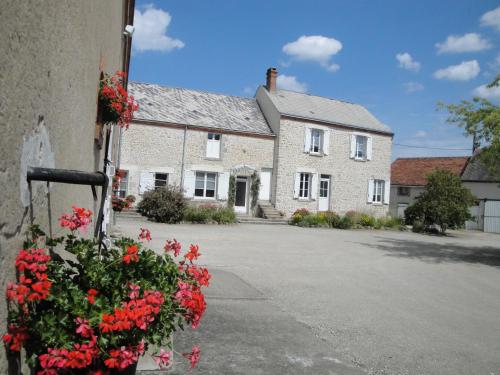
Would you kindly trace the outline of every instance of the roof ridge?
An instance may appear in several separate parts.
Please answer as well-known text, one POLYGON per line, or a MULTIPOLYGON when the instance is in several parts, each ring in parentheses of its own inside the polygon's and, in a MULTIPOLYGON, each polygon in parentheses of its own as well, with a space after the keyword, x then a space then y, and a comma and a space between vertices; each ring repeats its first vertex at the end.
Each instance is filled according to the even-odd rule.
POLYGON ((185 88, 183 87, 171 86, 163 85, 156 83, 141 82, 135 81, 130 81, 129 84, 136 84, 152 86, 157 86, 161 88, 167 88, 181 90, 201 93, 221 96, 230 97, 249 100, 254 101, 256 101, 255 97, 248 97, 236 95, 232 95, 221 93, 204 90, 196 89, 185 88))

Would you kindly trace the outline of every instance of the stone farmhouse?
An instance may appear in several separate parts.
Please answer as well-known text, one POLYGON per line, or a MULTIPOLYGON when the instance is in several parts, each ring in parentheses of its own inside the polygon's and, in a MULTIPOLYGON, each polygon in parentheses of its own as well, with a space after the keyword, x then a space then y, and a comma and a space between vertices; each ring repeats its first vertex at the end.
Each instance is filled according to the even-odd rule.
POLYGON ((123 133, 121 156, 121 167, 127 174, 117 194, 122 195, 133 194, 139 199, 145 191, 169 184, 182 187, 186 197, 196 204, 203 203, 226 204, 229 196, 230 176, 234 176, 235 211, 245 215, 257 212, 252 206, 252 176, 259 176, 258 203, 263 206, 272 206, 289 217, 296 209, 305 208, 313 212, 330 210, 341 213, 351 210, 367 212, 380 216, 389 212, 391 151, 393 134, 388 126, 381 123, 366 109, 360 105, 322 97, 276 89, 278 71, 271 67, 267 72, 266 85, 259 87, 254 98, 245 98, 142 83, 130 83, 129 88, 141 107, 128 131, 123 133))

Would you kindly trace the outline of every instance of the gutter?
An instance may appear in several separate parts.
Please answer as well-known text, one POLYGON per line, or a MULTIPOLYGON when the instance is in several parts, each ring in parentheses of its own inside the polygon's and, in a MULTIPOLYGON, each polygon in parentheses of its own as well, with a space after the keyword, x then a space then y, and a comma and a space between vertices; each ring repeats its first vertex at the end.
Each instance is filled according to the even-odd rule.
POLYGON ((183 142, 182 154, 181 165, 181 175, 180 188, 182 189, 184 185, 184 174, 185 158, 186 146, 186 142, 187 130, 188 126, 187 125, 184 127, 183 142))

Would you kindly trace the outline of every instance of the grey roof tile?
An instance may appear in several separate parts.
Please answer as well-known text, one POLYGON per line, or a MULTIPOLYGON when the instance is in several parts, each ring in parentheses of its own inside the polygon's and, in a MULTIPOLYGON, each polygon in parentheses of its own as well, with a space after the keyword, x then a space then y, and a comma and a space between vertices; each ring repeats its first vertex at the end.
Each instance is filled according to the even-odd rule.
POLYGON ((479 157, 479 152, 477 152, 470 160, 463 172, 461 178, 462 181, 470 181, 493 182, 500 182, 500 177, 494 175, 489 171, 487 167, 479 157))
POLYGON ((284 115, 303 118, 330 123, 349 126, 355 128, 391 133, 391 129, 373 116, 367 109, 360 105, 328 98, 285 90, 281 90, 271 93, 266 91, 279 112, 284 115))
POLYGON ((172 123, 232 131, 253 133, 273 135, 255 99, 224 95, 180 88, 166 87, 154 84, 129 82, 129 91, 139 104, 139 110, 134 114, 134 118, 138 119, 172 123))

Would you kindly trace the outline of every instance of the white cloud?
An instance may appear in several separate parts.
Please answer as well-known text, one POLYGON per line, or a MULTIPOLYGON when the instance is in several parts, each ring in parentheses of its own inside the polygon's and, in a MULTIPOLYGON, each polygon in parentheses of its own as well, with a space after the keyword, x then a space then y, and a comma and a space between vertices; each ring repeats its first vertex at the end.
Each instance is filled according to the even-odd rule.
POLYGON ((495 28, 500 31, 500 6, 493 10, 489 11, 482 15, 480 19, 481 26, 489 26, 495 28))
POLYGON ((427 136, 429 134, 426 131, 420 130, 415 133, 414 137, 419 138, 423 138, 427 136))
POLYGON ((459 81, 467 81, 474 78, 479 74, 480 70, 479 64, 476 59, 469 61, 465 61, 457 65, 451 66, 443 69, 437 70, 434 74, 435 79, 445 79, 459 81))
POLYGON ((136 30, 133 36, 133 48, 137 51, 157 51, 168 52, 177 48, 183 48, 185 44, 181 41, 170 37, 165 34, 171 21, 171 17, 169 13, 160 9, 155 8, 152 6, 147 6, 143 12, 136 9, 134 16, 134 23, 136 30))
POLYGON ((424 87, 421 83, 417 82, 408 82, 403 84, 406 90, 406 92, 410 93, 423 90, 424 88, 424 87))
POLYGON ((483 38, 480 34, 476 33, 467 33, 462 36, 454 35, 449 35, 444 42, 435 44, 438 54, 447 53, 455 53, 472 52, 476 52, 492 48, 491 44, 488 40, 483 38))
POLYGON ((297 60, 304 61, 310 61, 318 63, 327 70, 333 72, 337 71, 340 67, 338 65, 331 62, 331 58, 335 55, 340 52, 343 46, 341 42, 335 39, 319 35, 307 36, 303 35, 295 41, 285 44, 282 49, 286 54, 297 60))
POLYGON ((500 86, 499 86, 488 88, 487 85, 481 85, 473 90, 473 95, 488 99, 500 100, 500 86))
POLYGON ((277 86, 278 88, 297 92, 303 93, 307 91, 307 85, 304 83, 297 81, 297 78, 294 76, 279 75, 277 79, 277 86))
POLYGON ((421 66, 420 62, 415 61, 409 53, 405 52, 403 53, 399 53, 396 55, 396 59, 397 59, 399 63, 399 67, 404 69, 411 70, 417 72, 419 71, 421 66))

